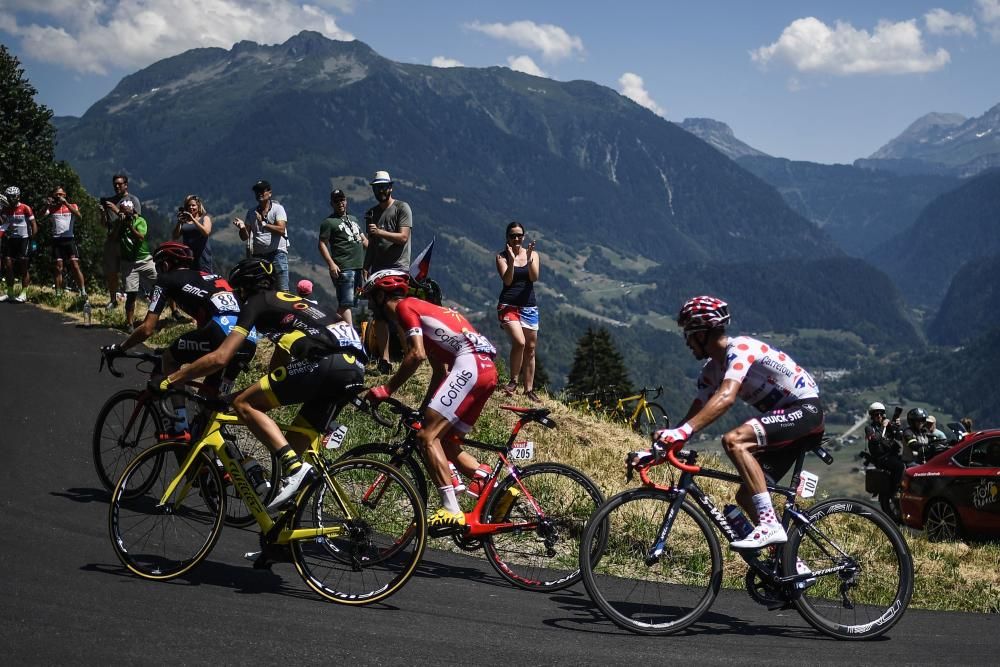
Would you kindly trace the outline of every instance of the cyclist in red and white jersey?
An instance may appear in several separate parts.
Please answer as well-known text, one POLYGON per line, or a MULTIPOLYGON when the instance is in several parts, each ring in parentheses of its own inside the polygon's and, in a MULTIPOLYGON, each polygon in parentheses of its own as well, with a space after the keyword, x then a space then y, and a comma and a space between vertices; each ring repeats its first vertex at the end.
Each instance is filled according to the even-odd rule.
POLYGON ((8 293, 0 294, 0 301, 5 301, 13 295, 14 281, 19 277, 21 281, 21 288, 14 300, 21 303, 25 302, 27 298, 26 290, 30 283, 29 262, 32 240, 37 233, 37 224, 32 209, 20 201, 21 191, 17 186, 10 186, 3 191, 8 204, 0 212, 0 220, 4 234, 2 253, 3 269, 6 276, 8 293))
POLYGON ((425 416, 422 429, 418 432, 428 469, 440 491, 442 506, 427 522, 433 529, 459 528, 465 525, 465 518, 457 502, 449 461, 460 471, 473 478, 482 474, 479 462, 470 454, 462 450, 458 439, 472 428, 497 385, 497 375, 493 360, 497 352, 489 340, 477 333, 465 317, 453 309, 438 306, 414 297, 406 297, 410 277, 403 271, 387 269, 371 275, 362 289, 372 308, 381 310, 388 320, 397 324, 406 334, 409 348, 399 368, 384 384, 370 389, 366 397, 374 404, 388 397, 408 380, 427 358, 431 362, 432 378, 423 402, 425 416))
POLYGON ((736 498, 750 516, 757 516, 756 526, 746 538, 730 543, 733 549, 756 549, 788 540, 776 515, 765 483, 768 478, 775 482, 786 474, 797 458, 803 438, 824 432, 824 413, 819 400, 818 386, 810 374, 785 353, 755 338, 727 335, 725 327, 730 321, 728 304, 709 295, 689 299, 680 310, 677 323, 682 327, 687 345, 697 359, 707 359, 698 381, 699 390, 679 428, 657 431, 656 440, 667 445, 688 440, 694 432, 704 429, 725 413, 739 397, 763 413, 726 433, 722 439, 724 448, 743 480, 736 498))

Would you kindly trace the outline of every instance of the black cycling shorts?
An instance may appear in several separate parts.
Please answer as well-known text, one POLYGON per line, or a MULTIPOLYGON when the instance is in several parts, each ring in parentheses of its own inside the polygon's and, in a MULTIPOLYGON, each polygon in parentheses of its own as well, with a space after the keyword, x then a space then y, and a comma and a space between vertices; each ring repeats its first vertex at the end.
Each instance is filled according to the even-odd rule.
POLYGON ((767 412, 746 422, 753 430, 757 438, 758 449, 755 455, 769 481, 774 484, 783 477, 794 464, 802 448, 807 447, 811 448, 818 444, 824 431, 824 413, 819 398, 802 400, 785 407, 767 412))
POLYGON ((52 239, 52 259, 57 260, 70 261, 79 258, 78 248, 74 237, 58 237, 52 239))
POLYGON ((363 388, 364 365, 356 356, 342 353, 333 353, 325 357, 308 361, 294 360, 286 366, 276 369, 259 381, 263 389, 279 405, 303 403, 296 419, 297 423, 303 421, 318 432, 322 432, 326 426, 332 410, 338 402, 355 395, 363 388))
MULTIPOLYGON (((176 339, 169 348, 171 356, 180 364, 192 363, 206 354, 218 348, 227 336, 226 331, 214 320, 209 320, 204 326, 184 334, 176 339)), ((219 381, 223 376, 232 381, 253 359, 256 351, 256 342, 247 338, 238 350, 235 357, 227 368, 214 374, 206 379, 206 383, 212 386, 217 386, 219 381)))
POLYGON ((3 257, 18 260, 23 259, 27 259, 29 256, 30 245, 31 239, 23 237, 12 237, 8 235, 5 236, 2 250, 3 257))

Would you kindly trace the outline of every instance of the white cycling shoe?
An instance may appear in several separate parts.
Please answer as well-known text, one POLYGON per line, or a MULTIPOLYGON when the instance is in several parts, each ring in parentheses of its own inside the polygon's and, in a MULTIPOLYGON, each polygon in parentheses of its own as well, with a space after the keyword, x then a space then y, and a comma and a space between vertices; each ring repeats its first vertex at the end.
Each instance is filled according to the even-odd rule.
POLYGON ((762 523, 754 528, 748 536, 741 540, 735 541, 730 543, 730 548, 736 550, 756 550, 770 545, 783 543, 787 541, 787 536, 783 528, 780 524, 766 524, 762 523))
POLYGON ((303 482, 310 478, 313 471, 311 464, 304 462, 298 470, 292 475, 288 477, 283 477, 281 481, 281 489, 272 501, 266 508, 268 512, 273 512, 278 510, 297 493, 303 482))

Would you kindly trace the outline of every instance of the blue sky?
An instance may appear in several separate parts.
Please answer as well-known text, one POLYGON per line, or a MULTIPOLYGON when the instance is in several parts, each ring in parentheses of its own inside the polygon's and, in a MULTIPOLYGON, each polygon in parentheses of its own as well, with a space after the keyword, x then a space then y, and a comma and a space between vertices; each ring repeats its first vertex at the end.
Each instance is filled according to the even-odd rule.
POLYGON ((303 29, 314 29, 332 38, 362 40, 386 57, 403 62, 479 67, 501 65, 562 80, 588 79, 616 89, 675 122, 697 115, 727 122, 739 138, 771 155, 822 162, 847 162, 869 155, 924 113, 938 111, 978 115, 1000 102, 1000 0, 961 0, 957 2, 653 2, 586 3, 560 0, 487 2, 441 0, 85 0, 0 0, 0 40, 19 57, 42 102, 61 115, 79 115, 113 88, 122 77, 163 58, 197 46, 230 46, 241 39, 276 44, 303 29))

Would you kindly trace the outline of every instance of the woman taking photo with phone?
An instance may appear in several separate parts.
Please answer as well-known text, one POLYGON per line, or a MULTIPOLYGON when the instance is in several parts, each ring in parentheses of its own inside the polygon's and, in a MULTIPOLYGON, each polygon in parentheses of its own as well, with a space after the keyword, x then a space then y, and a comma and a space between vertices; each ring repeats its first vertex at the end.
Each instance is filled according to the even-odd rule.
POLYGON ((174 240, 179 240, 192 249, 194 256, 193 268, 209 273, 214 273, 211 248, 209 240, 212 229, 212 219, 206 212, 200 197, 193 195, 187 195, 178 211, 177 220, 172 236, 174 240))
POLYGON ((523 225, 515 221, 507 224, 505 248, 496 256, 496 268, 503 282, 497 309, 499 322, 511 339, 510 381, 500 389, 507 395, 513 395, 517 390, 519 378, 523 382, 524 395, 533 402, 541 402, 534 390, 535 358, 539 320, 533 285, 539 278, 540 259, 533 240, 525 244, 525 233, 523 225))

